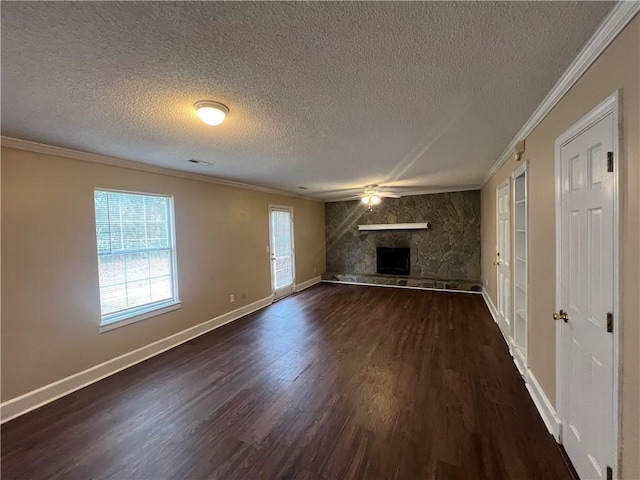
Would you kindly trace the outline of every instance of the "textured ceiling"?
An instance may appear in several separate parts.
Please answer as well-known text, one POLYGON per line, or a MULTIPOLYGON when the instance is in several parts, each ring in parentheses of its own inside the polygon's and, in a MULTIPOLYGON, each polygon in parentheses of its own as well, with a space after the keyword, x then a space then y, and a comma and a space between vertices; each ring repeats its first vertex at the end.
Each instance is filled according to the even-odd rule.
POLYGON ((449 2, 304 3, 2 2, 1 106, 3 135, 330 199, 348 196, 348 189, 376 183, 420 191, 477 187, 495 160, 565 70, 612 6, 609 2, 449 2), (205 126, 197 117, 192 103, 201 99, 219 100, 231 109, 226 121, 218 127, 205 126), (192 158, 213 163, 203 167, 185 162, 192 158))

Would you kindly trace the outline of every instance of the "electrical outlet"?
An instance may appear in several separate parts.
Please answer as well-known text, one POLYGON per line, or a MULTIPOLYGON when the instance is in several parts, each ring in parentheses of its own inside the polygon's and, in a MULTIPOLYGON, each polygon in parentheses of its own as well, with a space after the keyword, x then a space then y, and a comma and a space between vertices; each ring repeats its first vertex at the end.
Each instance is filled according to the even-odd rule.
POLYGON ((234 294, 231 294, 229 298, 230 298, 230 303, 233 303, 235 300, 234 294))

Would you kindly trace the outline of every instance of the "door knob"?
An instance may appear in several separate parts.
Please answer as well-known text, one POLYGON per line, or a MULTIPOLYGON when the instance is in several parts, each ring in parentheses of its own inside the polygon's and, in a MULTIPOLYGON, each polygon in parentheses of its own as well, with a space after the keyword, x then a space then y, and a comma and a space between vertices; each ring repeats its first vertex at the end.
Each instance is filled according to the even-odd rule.
POLYGON ((492 263, 497 266, 501 264, 501 262, 499 261, 494 262, 492 263))
POLYGON ((569 318, 567 312, 561 309, 559 312, 560 313, 554 313, 553 316, 554 320, 562 320, 566 323, 568 322, 569 318))

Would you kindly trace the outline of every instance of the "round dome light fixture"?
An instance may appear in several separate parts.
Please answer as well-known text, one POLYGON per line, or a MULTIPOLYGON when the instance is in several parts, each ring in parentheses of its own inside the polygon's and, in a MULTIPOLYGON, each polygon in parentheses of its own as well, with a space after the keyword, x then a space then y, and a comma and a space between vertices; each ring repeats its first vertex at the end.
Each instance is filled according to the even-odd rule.
POLYGON ((195 103, 194 107, 196 108, 198 116, 205 124, 213 126, 218 125, 223 122, 229 111, 228 107, 218 102, 207 100, 203 100, 195 103))

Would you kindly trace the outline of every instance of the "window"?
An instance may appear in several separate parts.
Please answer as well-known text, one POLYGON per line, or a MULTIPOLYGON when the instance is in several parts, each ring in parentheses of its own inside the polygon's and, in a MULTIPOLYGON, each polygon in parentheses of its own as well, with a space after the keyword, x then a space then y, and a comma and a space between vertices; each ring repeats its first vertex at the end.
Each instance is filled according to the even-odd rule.
POLYGON ((94 190, 101 312, 101 326, 107 325, 178 304, 175 261, 172 196, 100 190, 94 190))

